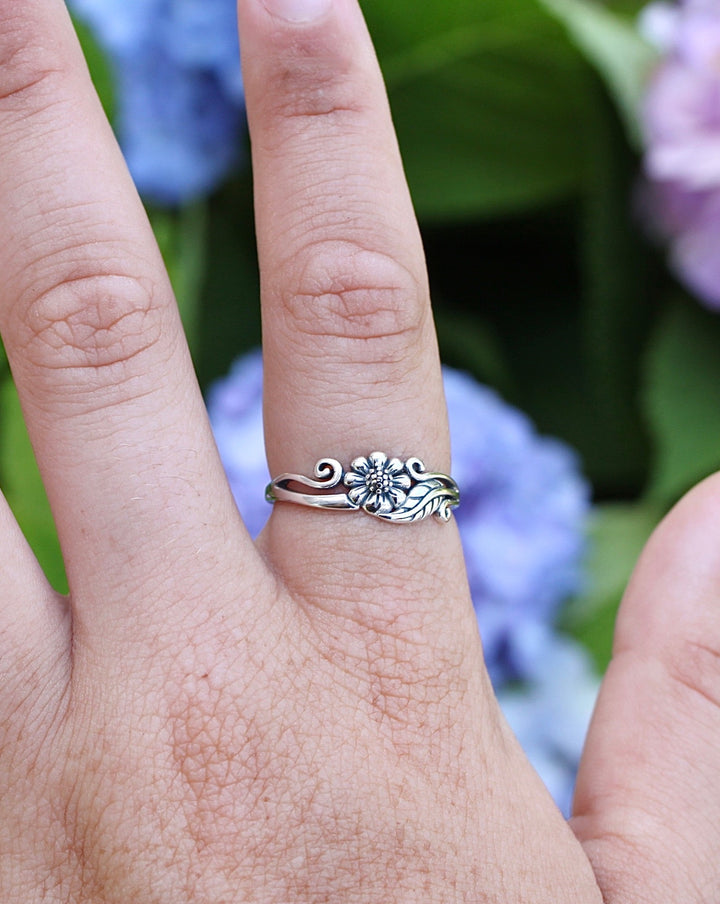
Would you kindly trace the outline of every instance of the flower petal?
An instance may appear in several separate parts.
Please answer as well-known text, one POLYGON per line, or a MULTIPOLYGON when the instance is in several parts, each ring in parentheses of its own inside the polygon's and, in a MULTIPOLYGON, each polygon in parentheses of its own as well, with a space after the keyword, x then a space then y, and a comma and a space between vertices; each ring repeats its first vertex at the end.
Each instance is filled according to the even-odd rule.
POLYGON ((388 460, 386 454, 378 451, 372 453, 369 457, 369 461, 372 466, 377 467, 385 468, 388 460))
POLYGON ((410 488, 412 482, 410 476, 407 474, 400 474, 393 477, 392 483, 394 487, 399 487, 406 490, 410 488))
POLYGON ((350 471, 345 474, 343 482, 347 487, 356 487, 366 484, 366 476, 356 471, 350 471))
POLYGON ((407 498, 407 494, 403 490, 398 487, 392 487, 388 494, 395 506, 396 507, 403 505, 407 498))
POLYGON ((397 458, 393 458, 388 462, 385 470, 394 476, 398 475, 404 471, 405 467, 404 462, 397 458))
POLYGON ((381 496, 376 492, 371 492, 373 493, 368 493, 367 497, 363 503, 362 502, 362 507, 372 512, 376 511, 381 502, 381 496))
POLYGON ((370 464, 367 458, 363 457, 357 457, 351 464, 351 470, 357 472, 361 474, 367 474, 370 469, 370 464))
POLYGON ((390 499, 388 495, 382 495, 379 506, 377 508, 377 513, 382 514, 387 514, 393 511, 394 507, 392 500, 390 499))
POLYGON ((353 503, 359 506, 363 506, 365 504, 369 494, 368 488, 364 485, 363 485, 350 490, 348 497, 353 503))

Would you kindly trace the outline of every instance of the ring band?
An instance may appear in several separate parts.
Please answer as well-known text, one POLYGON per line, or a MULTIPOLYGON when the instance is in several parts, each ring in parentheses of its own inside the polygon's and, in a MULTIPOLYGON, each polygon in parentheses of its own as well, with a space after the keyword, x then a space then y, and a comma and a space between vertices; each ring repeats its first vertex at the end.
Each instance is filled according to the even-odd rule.
POLYGON ((330 458, 319 459, 314 470, 315 480, 302 475, 286 473, 274 478, 267 486, 265 495, 268 503, 286 502, 335 511, 362 511, 376 518, 395 523, 411 523, 433 515, 445 523, 449 520, 453 509, 459 505, 460 497, 458 486, 452 478, 444 474, 427 472, 422 461, 417 458, 410 458, 405 461, 395 458, 389 459, 383 452, 373 452, 367 457, 357 457, 346 472, 338 460, 330 458), (294 485, 317 492, 305 492, 301 489, 294 489, 294 485))

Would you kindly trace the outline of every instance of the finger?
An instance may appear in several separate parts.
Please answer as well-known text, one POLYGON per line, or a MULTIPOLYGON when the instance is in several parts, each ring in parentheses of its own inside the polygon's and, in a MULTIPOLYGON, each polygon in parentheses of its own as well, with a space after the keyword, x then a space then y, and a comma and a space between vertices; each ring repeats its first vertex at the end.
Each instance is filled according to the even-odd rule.
MULTIPOLYGON (((57 642, 60 635, 65 641, 66 605, 50 586, 2 494, 0 492, 0 585, 2 596, 0 611, 0 685, 3 689, 3 706, 14 706, 17 702, 16 697, 8 692, 15 681, 20 683, 22 699, 28 694, 28 677, 55 656, 59 656, 62 645, 57 642)), ((0 722, 4 715, 0 709, 0 722)))
POLYGON ((192 369, 172 293, 146 218, 92 86, 62 0, 0 0, 0 271, 0 325, 32 439, 59 530, 73 600, 83 618, 108 618, 132 610, 137 594, 127 592, 141 583, 157 588, 167 585, 177 561, 185 560, 189 571, 198 574, 214 555, 221 555, 227 523, 235 518, 192 369), (103 598, 110 605, 81 611, 85 601, 103 598))
POLYGON ((693 491, 668 517, 649 541, 623 602, 618 621, 613 659, 601 691, 581 767, 575 804, 574 827, 594 866, 607 904, 655 904, 660 901, 706 904, 720 899, 720 652, 720 477, 716 476, 693 491))
MULTIPOLYGON (((260 263, 263 282, 266 420, 271 469, 313 461, 326 450, 337 450, 339 455, 358 454, 368 446, 428 455, 434 467, 449 466, 447 434, 423 253, 377 61, 355 0, 332 0, 317 20, 299 24, 269 13, 261 0, 242 0, 240 14, 246 94, 251 127, 260 263)), ((307 1, 308 9, 322 4, 307 1)))
MULTIPOLYGON (((265 366, 265 423, 270 471, 310 474, 317 459, 330 456, 347 466, 356 457, 376 450, 401 458, 420 456, 431 471, 449 471, 449 442, 441 379, 422 247, 406 183, 378 64, 356 0, 299 2, 244 0, 239 3, 245 89, 252 138, 257 227, 262 284, 265 366)), ((293 565, 315 563, 343 537, 387 537, 386 527, 357 514, 331 515, 279 504, 273 517, 271 540, 278 549, 296 548, 293 565)), ((436 572, 438 559, 457 547, 453 530, 427 523, 393 535, 393 544, 412 545, 421 560, 426 536, 440 534, 439 547, 428 548, 436 572)), ((373 580, 385 568, 395 575, 392 555, 378 558, 373 580)), ((304 568, 308 586, 317 583, 317 568, 304 568)))

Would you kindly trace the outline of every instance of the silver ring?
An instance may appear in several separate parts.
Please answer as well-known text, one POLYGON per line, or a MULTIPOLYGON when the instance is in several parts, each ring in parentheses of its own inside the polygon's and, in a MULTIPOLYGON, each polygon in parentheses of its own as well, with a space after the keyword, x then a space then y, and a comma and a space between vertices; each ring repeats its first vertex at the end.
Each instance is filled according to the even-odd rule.
POLYGON ((451 518, 452 509, 459 505, 460 497, 458 486, 452 478, 444 474, 427 472, 422 461, 417 458, 410 458, 405 461, 395 458, 389 459, 385 453, 373 452, 367 457, 357 457, 346 472, 339 461, 331 458, 319 459, 314 470, 315 480, 302 475, 286 473, 274 478, 267 486, 265 495, 268 502, 289 502, 316 508, 338 511, 362 511, 376 518, 395 523, 411 523, 433 515, 445 523, 451 518))

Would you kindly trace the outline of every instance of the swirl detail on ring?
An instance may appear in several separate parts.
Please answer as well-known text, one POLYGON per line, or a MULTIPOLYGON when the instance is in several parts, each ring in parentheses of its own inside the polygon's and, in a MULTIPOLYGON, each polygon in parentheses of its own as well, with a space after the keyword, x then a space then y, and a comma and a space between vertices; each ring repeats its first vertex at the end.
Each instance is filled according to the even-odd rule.
POLYGON ((314 479, 295 474, 283 474, 271 481, 266 490, 267 502, 291 502, 311 507, 332 510, 361 510, 374 517, 394 523, 412 523, 433 515, 446 523, 451 517, 452 509, 459 505, 459 490, 454 480, 446 474, 427 472, 420 458, 410 458, 403 462, 400 458, 390 458, 383 452, 373 452, 369 456, 355 458, 346 472, 338 460, 330 458, 319 459, 314 470, 314 479), (329 492, 341 487, 340 492, 329 492))

